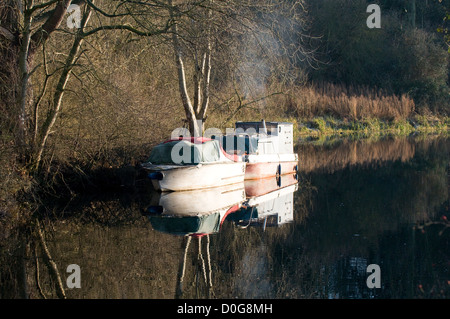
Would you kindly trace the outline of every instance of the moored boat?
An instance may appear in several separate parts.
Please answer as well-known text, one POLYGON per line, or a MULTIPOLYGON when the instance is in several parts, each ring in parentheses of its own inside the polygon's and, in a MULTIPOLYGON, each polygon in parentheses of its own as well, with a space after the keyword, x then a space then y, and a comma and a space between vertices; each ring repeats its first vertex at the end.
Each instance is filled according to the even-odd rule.
POLYGON ((154 147, 147 162, 141 165, 148 173, 148 177, 150 178, 155 189, 159 191, 180 191, 200 189, 228 185, 243 182, 245 173, 245 163, 237 156, 231 156, 223 151, 218 141, 207 138, 199 137, 193 138, 181 138, 168 140, 154 147))

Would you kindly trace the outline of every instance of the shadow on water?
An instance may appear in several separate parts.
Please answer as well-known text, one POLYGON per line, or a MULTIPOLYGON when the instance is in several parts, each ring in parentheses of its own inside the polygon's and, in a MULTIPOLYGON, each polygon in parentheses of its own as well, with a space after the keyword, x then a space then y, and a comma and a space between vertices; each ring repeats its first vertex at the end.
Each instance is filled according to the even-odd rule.
POLYGON ((297 146, 300 162, 299 176, 287 175, 280 180, 268 179, 202 191, 157 194, 147 187, 147 180, 132 180, 134 187, 122 192, 106 192, 87 195, 62 204, 46 205, 26 231, 9 236, 0 247, 0 298, 304 298, 450 298, 449 191, 449 139, 437 136, 353 140, 343 139, 324 144, 302 143, 297 146), (368 264, 378 264, 381 270, 381 288, 370 289, 366 284, 368 264), (71 273, 66 271, 69 264, 79 264, 81 288, 69 288, 67 281, 71 273))

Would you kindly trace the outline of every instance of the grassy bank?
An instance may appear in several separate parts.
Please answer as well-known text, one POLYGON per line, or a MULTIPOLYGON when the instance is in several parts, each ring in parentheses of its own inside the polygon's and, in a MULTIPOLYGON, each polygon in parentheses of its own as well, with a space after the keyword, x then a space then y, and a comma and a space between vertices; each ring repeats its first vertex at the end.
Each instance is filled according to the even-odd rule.
MULTIPOLYGON (((416 104, 414 100, 407 95, 398 95, 378 89, 361 86, 346 86, 327 83, 320 84, 312 84, 291 88, 287 94, 278 96, 271 102, 274 104, 283 105, 281 113, 287 115, 284 120, 296 123, 296 137, 315 137, 335 135, 351 135, 355 134, 374 135, 387 134, 402 135, 414 133, 428 133, 447 132, 450 127, 450 117, 444 112, 432 112, 427 104, 416 104)), ((269 109, 280 109, 270 104, 269 109)), ((272 114, 276 118, 277 114, 272 114)))
POLYGON ((334 135, 350 135, 354 134, 377 135, 384 134, 405 135, 413 133, 444 133, 449 131, 450 127, 450 117, 442 117, 418 115, 411 118, 395 120, 384 120, 376 118, 371 118, 356 120, 340 119, 329 116, 322 116, 297 122, 298 130, 298 137, 316 137, 334 135))
MULTIPOLYGON (((322 136, 363 134, 368 135, 392 134, 397 135, 402 135, 414 133, 427 133, 448 132, 450 125, 450 118, 447 112, 432 111, 430 106, 426 104, 417 104, 412 98, 405 94, 399 95, 379 89, 362 86, 349 86, 326 83, 312 83, 299 86, 281 87, 270 87, 268 91, 282 93, 270 96, 266 99, 249 107, 234 111, 233 109, 224 108, 212 113, 207 123, 207 127, 234 127, 234 121, 255 121, 263 118, 267 121, 283 121, 295 123, 294 139, 312 137, 317 138, 322 136), (234 113, 233 117, 227 117, 227 113, 234 113)), ((446 110, 449 105, 443 104, 441 109, 446 110)), ((250 101, 242 101, 242 104, 250 104, 250 101)))

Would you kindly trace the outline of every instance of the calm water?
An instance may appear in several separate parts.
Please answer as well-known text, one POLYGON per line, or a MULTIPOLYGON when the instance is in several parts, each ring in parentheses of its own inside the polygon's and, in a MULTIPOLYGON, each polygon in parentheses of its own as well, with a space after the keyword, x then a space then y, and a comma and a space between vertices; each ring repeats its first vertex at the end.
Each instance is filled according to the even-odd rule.
MULTIPOLYGON (((293 176, 237 185, 230 188, 188 193, 156 194, 149 190, 120 194, 107 194, 76 200, 64 206, 46 207, 49 216, 27 230, 27 235, 15 234, 0 248, 0 297, 6 297, 55 298, 62 295, 75 298, 450 298, 450 229, 446 217, 450 218, 449 205, 449 164, 450 140, 442 137, 423 137, 368 139, 355 141, 345 140, 323 143, 311 141, 298 144, 301 171, 297 181, 293 176), (69 264, 80 265, 80 288, 68 288, 66 280, 72 274, 66 270, 69 264), (380 288, 368 288, 366 281, 370 273, 366 270, 369 264, 378 264, 380 288)), ((137 180, 136 185, 142 186, 147 181, 137 180)))

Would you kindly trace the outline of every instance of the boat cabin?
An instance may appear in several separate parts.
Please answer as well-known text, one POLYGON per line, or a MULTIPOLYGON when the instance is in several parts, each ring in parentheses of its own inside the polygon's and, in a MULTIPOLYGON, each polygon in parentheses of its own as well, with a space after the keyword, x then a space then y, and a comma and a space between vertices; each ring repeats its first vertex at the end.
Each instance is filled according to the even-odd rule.
POLYGON ((293 147, 293 124, 285 122, 265 122, 264 120, 257 122, 235 122, 235 133, 230 135, 223 136, 222 143, 223 148, 229 153, 233 152, 239 155, 256 154, 256 155, 271 154, 292 154, 294 150, 293 147))

